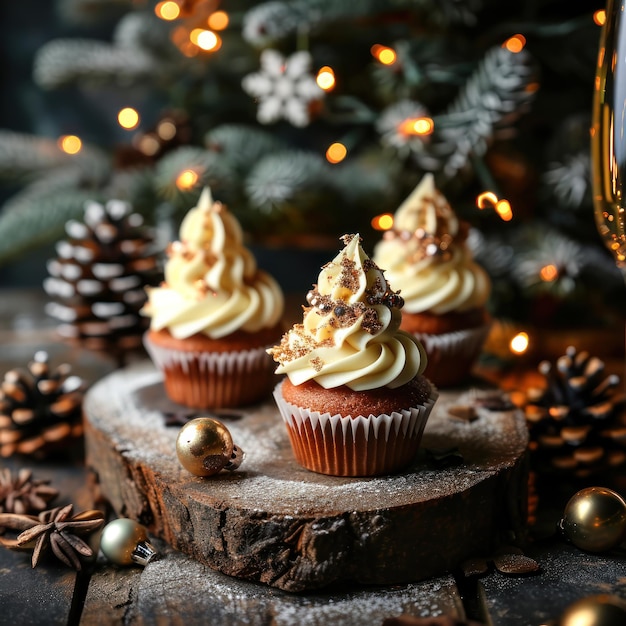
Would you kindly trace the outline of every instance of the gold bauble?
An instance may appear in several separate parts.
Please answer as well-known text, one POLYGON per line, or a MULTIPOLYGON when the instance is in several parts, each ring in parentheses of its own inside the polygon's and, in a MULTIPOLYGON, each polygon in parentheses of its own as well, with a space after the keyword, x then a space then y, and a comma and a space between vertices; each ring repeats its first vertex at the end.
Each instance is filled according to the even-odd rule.
POLYGON ((556 626, 623 626, 626 622, 626 602, 620 598, 616 596, 605 594, 601 594, 587 597, 575 602, 566 609, 559 620, 556 626))
POLYGON ((204 477, 215 475, 223 469, 235 469, 228 466, 239 450, 234 446, 232 437, 226 426, 216 419, 205 417, 198 417, 185 424, 180 431, 176 443, 176 450, 181 465, 191 473, 197 476, 204 477))
POLYGON ((600 487, 589 487, 579 491, 567 503, 561 523, 561 527, 568 539, 580 549, 591 552, 603 552, 616 547, 624 540, 626 532, 626 503, 620 495, 611 489, 600 487))

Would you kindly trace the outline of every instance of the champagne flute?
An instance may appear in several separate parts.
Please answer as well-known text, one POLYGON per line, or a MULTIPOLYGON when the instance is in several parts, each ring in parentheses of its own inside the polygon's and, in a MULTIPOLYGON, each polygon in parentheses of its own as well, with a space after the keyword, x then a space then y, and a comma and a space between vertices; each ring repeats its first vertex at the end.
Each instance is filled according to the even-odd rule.
MULTIPOLYGON (((619 269, 626 284, 626 187, 626 13, 626 0, 607 0, 606 19, 601 31, 593 97, 591 140, 592 189, 596 227, 619 269)), ((626 386, 626 369, 622 383, 626 386)))
POLYGON ((592 185, 596 227, 626 280, 626 240, 625 221, 626 201, 624 184, 626 179, 626 17, 624 13, 626 0, 607 0, 606 19, 601 32, 594 90, 591 135, 592 185))

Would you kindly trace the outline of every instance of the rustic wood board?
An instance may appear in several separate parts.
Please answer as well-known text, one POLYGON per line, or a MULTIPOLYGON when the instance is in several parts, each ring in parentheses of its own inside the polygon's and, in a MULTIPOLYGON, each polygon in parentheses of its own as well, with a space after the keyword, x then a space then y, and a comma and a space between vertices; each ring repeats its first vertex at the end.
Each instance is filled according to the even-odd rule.
POLYGON ((311 473, 295 463, 281 418, 272 400, 241 412, 237 418, 225 419, 236 443, 246 451, 246 458, 240 470, 204 479, 192 476, 178 464, 174 443, 180 427, 166 427, 163 414, 183 410, 165 398, 160 375, 148 361, 108 375, 91 388, 84 401, 87 463, 99 477, 102 491, 118 515, 138 519, 174 547, 225 574, 263 583, 288 591, 311 590, 335 583, 394 584, 413 582, 449 572, 468 556, 491 549, 504 531, 521 529, 525 510, 527 433, 523 417, 516 412, 480 412, 479 419, 469 423, 451 419, 446 408, 458 401, 460 392, 443 392, 426 427, 423 449, 459 448, 465 462, 456 468, 434 469, 423 452, 403 474, 372 478, 338 478, 311 473))
POLYGON ((401 615, 424 616, 446 615, 460 619, 464 617, 462 602, 452 578, 445 576, 420 583, 383 588, 343 590, 308 595, 292 594, 258 584, 228 577, 173 549, 163 542, 156 540, 155 545, 160 551, 160 558, 144 567, 119 568, 103 565, 97 568, 91 580, 81 620, 81 626, 104 626, 116 624, 130 624, 142 626, 206 624, 236 626, 348 626, 361 626, 365 624, 381 624, 385 618, 401 615))

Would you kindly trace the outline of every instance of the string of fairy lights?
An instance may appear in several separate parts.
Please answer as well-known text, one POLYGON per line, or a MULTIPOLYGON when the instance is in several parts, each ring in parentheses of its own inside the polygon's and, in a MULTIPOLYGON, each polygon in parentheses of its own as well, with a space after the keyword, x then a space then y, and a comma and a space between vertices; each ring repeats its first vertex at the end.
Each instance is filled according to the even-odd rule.
MULTIPOLYGON (((228 13, 222 10, 214 10, 201 16, 196 15, 195 5, 184 0, 164 0, 156 4, 154 11, 158 18, 176 24, 171 32, 170 38, 183 55, 189 58, 202 54, 215 54, 222 46, 221 32, 228 28, 230 21, 228 13)), ((137 134, 133 143, 135 147, 147 156, 155 155, 159 148, 159 139, 167 141, 172 139, 177 131, 176 124, 165 118, 158 125, 154 134, 137 134)), ((407 137, 425 137, 435 132, 435 120, 429 116, 417 117, 408 117, 398 122, 397 133, 407 137)), ((504 221, 512 221, 513 210, 508 200, 501 198, 492 190, 485 190, 476 196, 476 207, 480 210, 490 208, 504 221)), ((398 62, 398 55, 393 48, 379 43, 374 43, 369 50, 373 59, 382 65, 392 67, 398 62)), ((126 131, 135 131, 140 127, 141 119, 139 112, 131 107, 124 107, 117 114, 117 123, 126 131)), ((337 79, 334 69, 324 65, 315 72, 315 82, 325 92, 330 92, 336 87, 337 79)), ((325 157, 331 165, 339 164, 347 158, 350 149, 341 141, 335 141, 326 148, 325 157)), ((183 191, 194 189, 201 177, 201 173, 193 169, 185 168, 176 177, 176 186, 183 191)), ((77 155, 83 148, 82 140, 77 135, 63 135, 57 139, 58 148, 69 155, 77 155)), ((528 333, 521 331, 515 333, 508 345, 512 354, 522 355, 529 349, 530 341, 528 333)), ((512 53, 519 53, 525 48, 526 40, 523 34, 516 33, 503 42, 502 46, 512 53)), ((374 217, 371 222, 372 228, 380 232, 393 228, 393 214, 385 213, 374 217)), ((541 277, 545 282, 558 279, 559 269, 551 264, 541 269, 541 277)), ((597 10, 593 16, 594 23, 600 27, 606 20, 605 10, 597 10)))

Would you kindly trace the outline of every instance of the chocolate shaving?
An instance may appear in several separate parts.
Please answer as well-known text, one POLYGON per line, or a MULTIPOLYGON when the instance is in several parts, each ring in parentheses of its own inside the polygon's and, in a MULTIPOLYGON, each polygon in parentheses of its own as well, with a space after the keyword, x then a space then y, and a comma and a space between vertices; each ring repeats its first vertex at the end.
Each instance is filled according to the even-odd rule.
POLYGON ((476 410, 473 406, 469 405, 455 405, 448 408, 448 412, 449 416, 456 420, 463 422, 469 423, 475 421, 478 417, 476 410))
POLYGON ((524 575, 536 573, 540 570, 539 564, 533 559, 522 554, 504 554, 494 558, 493 562, 496 569, 501 573, 507 575, 524 575))
POLYGON ((455 448, 441 449, 427 449, 426 453, 429 464, 438 469, 442 469, 450 467, 454 467, 462 464, 464 461, 463 457, 458 448, 454 447, 455 448))

